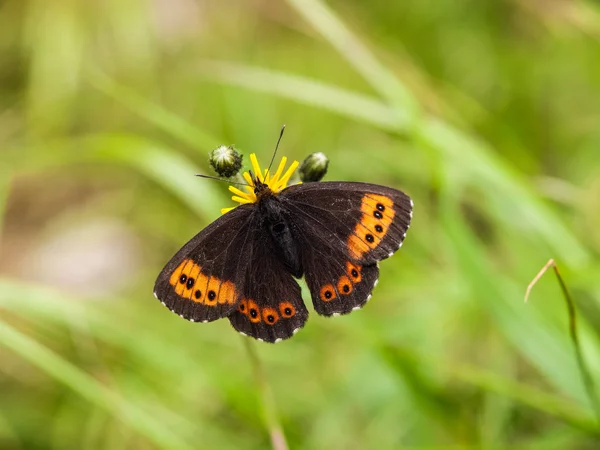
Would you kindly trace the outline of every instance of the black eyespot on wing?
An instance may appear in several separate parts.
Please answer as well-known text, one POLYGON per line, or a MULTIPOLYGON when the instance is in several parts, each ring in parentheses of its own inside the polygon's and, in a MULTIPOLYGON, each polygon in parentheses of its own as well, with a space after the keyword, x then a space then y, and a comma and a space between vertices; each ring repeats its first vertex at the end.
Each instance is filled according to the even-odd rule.
MULTIPOLYGON (((317 313, 327 316, 346 314, 363 307, 366 302, 371 298, 371 293, 376 284, 379 271, 377 265, 361 266, 349 261, 344 261, 340 254, 340 258, 325 260, 321 259, 319 263, 312 263, 305 259, 304 263, 306 268, 305 278, 310 291, 314 307, 317 313)), ((317 250, 312 250, 312 256, 307 255, 307 259, 314 261, 319 261, 318 257, 319 253, 317 250)))

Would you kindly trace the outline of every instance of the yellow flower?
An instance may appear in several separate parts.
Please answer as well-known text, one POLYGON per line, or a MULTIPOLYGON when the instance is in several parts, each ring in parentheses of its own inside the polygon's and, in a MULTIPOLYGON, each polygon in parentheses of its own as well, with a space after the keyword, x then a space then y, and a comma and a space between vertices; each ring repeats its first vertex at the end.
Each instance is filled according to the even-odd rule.
MULTIPOLYGON (((260 182, 267 185, 273 193, 277 193, 286 188, 289 180, 300 163, 295 160, 284 174, 283 171, 287 162, 287 158, 283 157, 275 173, 271 176, 267 168, 262 172, 255 153, 251 153, 250 158, 254 175, 260 182)), ((241 204, 256 203, 257 197, 254 192, 255 186, 254 180, 248 171, 241 174, 248 184, 245 188, 247 193, 233 186, 229 186, 229 190, 233 193, 232 200, 241 204)), ((222 208, 220 213, 224 214, 234 209, 236 207, 222 208)))

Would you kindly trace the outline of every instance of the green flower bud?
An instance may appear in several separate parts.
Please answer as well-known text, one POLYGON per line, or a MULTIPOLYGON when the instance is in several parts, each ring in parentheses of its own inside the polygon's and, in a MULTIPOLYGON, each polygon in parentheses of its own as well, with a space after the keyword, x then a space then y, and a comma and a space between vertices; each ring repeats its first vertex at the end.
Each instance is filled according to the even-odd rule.
POLYGON ((238 152, 233 146, 220 146, 209 153, 209 161, 211 166, 220 177, 229 178, 236 175, 240 170, 242 166, 242 161, 243 155, 238 152))
POLYGON ((325 154, 321 152, 313 153, 306 157, 299 169, 300 178, 302 182, 313 182, 320 181, 325 175, 327 171, 329 161, 325 154))

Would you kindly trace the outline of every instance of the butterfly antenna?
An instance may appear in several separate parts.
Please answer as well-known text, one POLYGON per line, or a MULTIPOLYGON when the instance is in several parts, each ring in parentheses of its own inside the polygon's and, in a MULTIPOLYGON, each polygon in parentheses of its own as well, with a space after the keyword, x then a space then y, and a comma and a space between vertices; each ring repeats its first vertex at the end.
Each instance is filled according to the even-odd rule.
POLYGON ((203 178, 216 180, 219 181, 226 182, 226 183, 239 185, 246 186, 250 186, 249 184, 245 183, 237 182, 222 178, 201 174, 196 174, 196 176, 203 178))
POLYGON ((256 185, 261 182, 260 181, 253 173, 252 170, 249 170, 248 172, 250 176, 250 178, 254 181, 252 182, 256 185))
POLYGON ((270 170, 275 158, 278 148, 284 132, 285 130, 286 125, 284 124, 282 127, 273 155, 267 170, 267 173, 270 173, 270 170))

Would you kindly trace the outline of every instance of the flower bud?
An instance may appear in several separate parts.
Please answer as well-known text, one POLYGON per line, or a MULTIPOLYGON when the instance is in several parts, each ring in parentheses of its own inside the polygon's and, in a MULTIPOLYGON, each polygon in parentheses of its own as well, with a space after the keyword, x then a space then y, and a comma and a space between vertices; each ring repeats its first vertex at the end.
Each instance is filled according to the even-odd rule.
POLYGON ((313 182, 320 181, 325 175, 327 171, 329 161, 325 154, 321 152, 313 153, 306 157, 299 169, 300 178, 302 182, 313 182))
POLYGON ((242 166, 242 160, 243 156, 232 146, 220 146, 209 153, 209 161, 211 166, 220 177, 229 178, 236 175, 240 170, 242 166))

